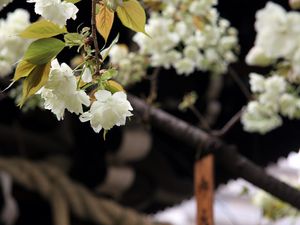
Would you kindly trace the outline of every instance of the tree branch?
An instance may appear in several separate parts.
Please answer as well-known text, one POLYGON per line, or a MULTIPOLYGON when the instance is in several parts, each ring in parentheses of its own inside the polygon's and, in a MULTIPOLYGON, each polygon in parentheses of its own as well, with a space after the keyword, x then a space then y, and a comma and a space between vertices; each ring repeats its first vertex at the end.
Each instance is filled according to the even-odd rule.
POLYGON ((201 130, 194 126, 192 126, 185 122, 161 110, 150 106, 140 99, 131 95, 128 95, 128 98, 132 105, 136 113, 140 114, 143 117, 146 113, 150 123, 155 126, 168 133, 176 139, 180 140, 184 142, 191 147, 199 147, 211 137, 205 132, 201 130))
POLYGON ((220 140, 210 135, 204 131, 193 126, 161 110, 149 106, 142 100, 129 94, 128 97, 136 113, 142 116, 146 113, 148 113, 150 123, 154 126, 169 134, 170 136, 183 142, 188 145, 197 149, 201 146, 207 146, 203 151, 204 155, 212 152, 216 154, 217 158, 226 169, 235 175, 241 177, 267 192, 299 209, 300 209, 300 191, 277 179, 269 175, 260 167, 241 155, 233 148, 227 145, 220 140))
POLYGON ((96 20, 96 6, 97 0, 92 0, 92 13, 91 22, 92 36, 94 44, 95 51, 96 67, 96 74, 99 74, 100 68, 100 64, 99 57, 100 53, 98 43, 97 37, 96 20))

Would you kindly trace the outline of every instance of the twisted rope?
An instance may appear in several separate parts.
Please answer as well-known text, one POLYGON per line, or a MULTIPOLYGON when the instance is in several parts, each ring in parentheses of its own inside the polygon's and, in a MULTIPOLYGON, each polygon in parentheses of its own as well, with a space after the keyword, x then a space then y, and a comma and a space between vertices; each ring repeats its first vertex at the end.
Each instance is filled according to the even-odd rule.
POLYGON ((112 201, 98 197, 81 185, 70 180, 63 172, 56 168, 51 164, 44 162, 31 162, 27 160, 18 158, 6 159, 0 157, 0 170, 4 170, 11 175, 14 181, 29 190, 37 192, 43 197, 49 201, 52 207, 53 215, 53 223, 56 225, 70 225, 70 213, 71 213, 78 218, 85 221, 90 221, 96 224, 107 225, 160 225, 146 216, 140 214, 133 210, 121 206, 112 201))

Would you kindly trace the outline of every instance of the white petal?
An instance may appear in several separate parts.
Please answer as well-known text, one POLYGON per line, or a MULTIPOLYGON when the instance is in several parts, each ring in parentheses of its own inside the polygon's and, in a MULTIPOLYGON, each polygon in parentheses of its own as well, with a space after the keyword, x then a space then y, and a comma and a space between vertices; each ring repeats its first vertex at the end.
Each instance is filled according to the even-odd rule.
POLYGON ((88 68, 84 68, 84 70, 82 76, 82 80, 86 83, 88 83, 92 81, 92 77, 91 70, 88 68))
POLYGON ((85 122, 89 121, 92 117, 92 114, 88 112, 86 112, 82 114, 79 118, 81 122, 85 122))
POLYGON ((105 101, 110 97, 112 96, 111 92, 110 92, 106 90, 100 90, 98 91, 94 94, 96 99, 99 101, 105 101))

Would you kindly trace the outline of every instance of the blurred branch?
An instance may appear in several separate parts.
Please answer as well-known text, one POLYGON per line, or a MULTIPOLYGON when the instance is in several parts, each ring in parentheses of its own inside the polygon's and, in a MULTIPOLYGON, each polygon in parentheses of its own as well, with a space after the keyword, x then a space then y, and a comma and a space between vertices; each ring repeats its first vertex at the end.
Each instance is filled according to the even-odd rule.
POLYGON ((156 67, 150 77, 150 91, 149 95, 147 99, 147 103, 150 104, 151 104, 156 100, 157 96, 157 89, 158 85, 157 83, 158 79, 158 75, 159 75, 161 69, 160 67, 156 67))
POLYGON ((210 135, 204 131, 159 109, 149 106, 142 100, 129 94, 128 97, 136 113, 142 116, 146 113, 148 113, 149 122, 154 126, 170 135, 170 136, 183 142, 189 146, 197 149, 202 146, 203 147, 202 156, 213 152, 224 168, 236 175, 250 182, 282 200, 299 209, 300 209, 300 191, 277 179, 267 174, 263 169, 240 154, 232 147, 226 144, 219 139, 210 135))
POLYGON ((204 115, 205 120, 206 120, 210 127, 212 127, 215 123, 221 111, 220 103, 219 103, 218 99, 220 96, 221 91, 223 87, 223 77, 221 76, 210 76, 210 78, 208 88, 206 94, 207 107, 206 111, 204 115))

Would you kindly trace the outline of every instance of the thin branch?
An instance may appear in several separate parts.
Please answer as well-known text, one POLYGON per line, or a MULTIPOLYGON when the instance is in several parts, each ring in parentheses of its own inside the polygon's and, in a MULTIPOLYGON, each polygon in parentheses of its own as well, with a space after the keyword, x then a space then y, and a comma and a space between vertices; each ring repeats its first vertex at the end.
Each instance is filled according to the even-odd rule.
POLYGON ((192 112, 197 118, 199 122, 199 127, 203 129, 208 131, 209 129, 210 131, 210 126, 206 121, 206 119, 199 111, 194 105, 190 105, 192 106, 189 106, 189 108, 192 112))
POLYGON ((181 120, 159 109, 157 109, 148 105, 142 100, 129 94, 128 97, 134 109, 136 114, 140 114, 142 116, 148 112, 149 114, 149 121, 152 125, 165 132, 174 138, 183 142, 187 145, 197 149, 202 145, 204 147, 202 156, 214 152, 218 160, 224 167, 226 169, 237 176, 243 178, 280 199, 299 209, 300 209, 300 191, 277 179, 269 175, 260 167, 238 153, 235 148, 224 143, 219 139, 210 135, 204 131, 181 120))
POLYGON ((151 104, 156 100, 157 96, 157 90, 158 86, 157 82, 158 80, 158 76, 160 72, 161 68, 160 67, 156 67, 153 72, 150 78, 150 91, 149 95, 147 99, 147 103, 150 104, 151 104))
POLYGON ((96 6, 97 0, 92 0, 92 15, 91 22, 92 36, 94 44, 95 53, 96 65, 96 74, 99 74, 100 68, 100 54, 98 42, 97 37, 96 20, 96 6))
POLYGON ((251 100, 252 98, 252 96, 248 89, 240 78, 238 74, 236 72, 232 67, 228 67, 228 73, 233 79, 239 87, 242 92, 248 100, 251 100))
POLYGON ((212 135, 219 137, 221 137, 225 135, 239 122, 244 109, 243 107, 242 109, 237 112, 223 127, 219 130, 214 131, 213 130, 212 135))

